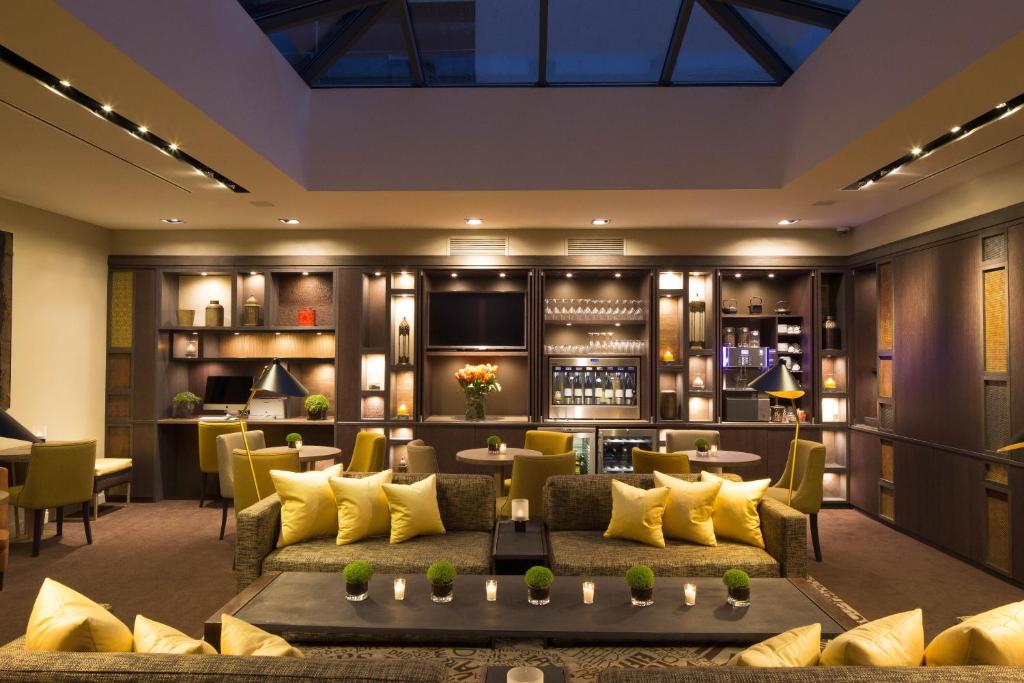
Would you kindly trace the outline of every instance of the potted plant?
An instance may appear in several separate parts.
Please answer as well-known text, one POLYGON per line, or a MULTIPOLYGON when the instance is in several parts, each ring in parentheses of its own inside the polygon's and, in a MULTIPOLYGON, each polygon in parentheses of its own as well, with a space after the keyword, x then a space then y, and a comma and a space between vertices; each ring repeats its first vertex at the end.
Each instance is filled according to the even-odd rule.
POLYGON ((699 438, 694 441, 697 455, 701 456, 706 457, 710 451, 711 444, 707 439, 703 438, 699 438))
POLYGON ((456 575, 456 571, 453 565, 447 561, 439 561, 432 564, 428 569, 426 575, 431 585, 431 601, 439 603, 447 603, 452 601, 453 597, 453 586, 456 575))
POLYGON ((486 442, 488 451, 491 453, 495 453, 499 452, 501 443, 502 443, 500 437, 493 435, 487 438, 486 442))
POLYGON ((654 602, 653 598, 654 576, 653 570, 648 565, 636 565, 629 568, 625 574, 625 578, 630 590, 631 602, 633 606, 651 606, 654 602))
POLYGON ((554 574, 549 568, 542 566, 533 566, 525 573, 524 578, 528 588, 528 602, 532 605, 547 605, 550 601, 550 587, 554 579, 554 574))
POLYGON ((355 561, 348 564, 344 567, 343 572, 346 584, 346 598, 350 601, 362 601, 366 599, 368 594, 368 585, 373 573, 372 565, 365 561, 355 561))
POLYGON ((323 394, 312 394, 307 397, 304 402, 304 406, 309 420, 322 420, 326 418, 330 405, 328 400, 323 394))
POLYGON ((285 438, 287 445, 291 448, 296 449, 301 448, 303 440, 301 435, 297 433, 289 433, 285 438))
POLYGON ((193 417, 196 407, 202 404, 202 399, 194 393, 185 390, 174 395, 171 400, 173 412, 175 417, 184 418, 189 418, 193 417))
POLYGON ((750 579, 748 574, 742 570, 733 568, 726 571, 723 576, 723 582, 727 588, 728 594, 727 603, 734 607, 745 607, 750 605, 750 579))
POLYGON ((484 420, 485 416, 485 402, 487 394, 493 391, 501 392, 501 386, 497 379, 498 366, 490 364, 482 364, 478 365, 467 365, 455 372, 455 377, 463 391, 465 396, 465 419, 472 421, 484 420))

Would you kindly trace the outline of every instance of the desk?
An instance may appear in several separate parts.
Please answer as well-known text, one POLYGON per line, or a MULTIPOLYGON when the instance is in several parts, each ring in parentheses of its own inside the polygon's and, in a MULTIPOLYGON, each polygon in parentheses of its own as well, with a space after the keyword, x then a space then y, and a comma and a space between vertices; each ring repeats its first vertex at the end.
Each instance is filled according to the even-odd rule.
POLYGON ((715 454, 698 455, 695 450, 682 451, 688 456, 692 468, 696 466, 711 472, 721 472, 723 467, 741 467, 753 465, 761 461, 761 456, 747 452, 723 450, 719 449, 715 454))
POLYGON ((456 452, 457 461, 473 465, 493 468, 493 473, 497 497, 501 497, 503 493, 504 481, 504 467, 513 462, 516 455, 531 455, 536 456, 543 455, 539 451, 521 448, 507 448, 504 453, 490 451, 486 448, 475 448, 456 452))
MULTIPOLYGON (((312 445, 303 445, 299 451, 299 457, 300 465, 304 471, 312 469, 318 461, 330 460, 336 464, 341 456, 341 450, 335 447, 312 445)), ((254 453, 277 452, 282 447, 269 447, 271 448, 258 449, 251 451, 254 453)))

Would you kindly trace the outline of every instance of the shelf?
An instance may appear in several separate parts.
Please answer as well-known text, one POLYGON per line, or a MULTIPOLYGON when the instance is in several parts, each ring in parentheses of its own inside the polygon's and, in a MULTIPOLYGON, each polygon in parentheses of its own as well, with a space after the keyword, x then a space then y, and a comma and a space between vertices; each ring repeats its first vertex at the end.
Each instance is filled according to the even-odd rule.
POLYGON ((234 333, 242 333, 311 332, 316 333, 335 332, 335 327, 331 326, 223 326, 219 327, 191 326, 186 327, 176 326, 165 326, 158 330, 163 333, 171 333, 175 332, 186 333, 192 332, 221 334, 234 333))
POLYGON ((595 326, 624 325, 643 325, 647 323, 646 319, 623 319, 608 318, 604 319, 566 320, 545 319, 545 324, 550 325, 563 325, 570 324, 574 326, 595 326))
POLYGON ((361 389, 360 394, 364 396, 382 396, 385 394, 385 390, 381 389, 377 390, 373 389, 361 389))
POLYGON ((360 352, 361 355, 384 355, 386 351, 386 347, 381 346, 379 347, 361 347, 360 352))
POLYGON ((669 288, 659 288, 657 291, 658 297, 662 296, 681 297, 685 294, 685 289, 669 288))
POLYGON ((688 369, 687 363, 683 362, 658 362, 658 368, 660 371, 683 372, 688 369))
POLYGON ((687 356, 698 357, 712 357, 715 355, 715 351, 712 349, 687 349, 687 356))
POLYGON ((337 359, 333 356, 325 357, 295 357, 275 356, 273 357, 243 357, 193 358, 173 357, 169 359, 176 362, 199 363, 207 362, 214 363, 270 363, 275 360, 279 360, 283 362, 319 362, 324 363, 328 362, 332 363, 337 359))
POLYGON ((822 390, 821 395, 824 397, 833 397, 844 398, 848 395, 845 391, 833 390, 822 390))
POLYGON ((411 364, 394 364, 390 367, 392 372, 411 372, 415 370, 415 365, 411 364))
POLYGON ((569 352, 553 353, 544 352, 544 357, 577 357, 600 358, 635 358, 644 356, 644 351, 639 351, 635 353, 615 353, 599 351, 595 351, 591 353, 584 352, 584 353, 569 352))
POLYGON ((804 332, 777 332, 776 334, 779 336, 789 336, 798 337, 803 336, 804 332))
POLYGON ((429 356, 443 357, 472 356, 507 357, 524 357, 528 355, 528 351, 524 350, 429 350, 425 352, 429 356))
POLYGON ((775 352, 779 355, 803 355, 803 351, 777 351, 775 352))
POLYGON ((776 314, 748 314, 737 313, 733 314, 722 314, 721 317, 727 319, 775 319, 781 317, 776 314))
MULTIPOLYGON (((271 425, 276 424, 289 425, 300 424, 314 426, 333 427, 335 422, 335 416, 329 416, 321 420, 313 420, 303 417, 286 418, 276 419, 264 419, 254 418, 245 421, 248 428, 254 425, 271 425)), ((196 424, 202 420, 211 417, 221 417, 212 415, 187 418, 162 418, 157 420, 157 424, 176 425, 192 425, 196 424)), ((215 420, 214 422, 231 422, 223 420, 215 420)))
POLYGON ((688 389, 686 393, 690 396, 699 397, 713 397, 715 392, 708 390, 700 390, 688 389))
POLYGON ((406 296, 413 296, 417 293, 415 289, 397 288, 392 288, 390 291, 391 295, 406 296))

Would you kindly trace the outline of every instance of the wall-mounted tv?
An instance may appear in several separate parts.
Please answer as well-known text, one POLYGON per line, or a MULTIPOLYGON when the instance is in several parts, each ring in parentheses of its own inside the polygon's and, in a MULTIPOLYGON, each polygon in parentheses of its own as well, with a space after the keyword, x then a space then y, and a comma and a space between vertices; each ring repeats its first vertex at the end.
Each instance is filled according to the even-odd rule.
POLYGON ((522 292, 462 292, 436 291, 428 295, 428 349, 461 349, 485 347, 489 349, 526 349, 525 327, 526 307, 526 295, 522 292))

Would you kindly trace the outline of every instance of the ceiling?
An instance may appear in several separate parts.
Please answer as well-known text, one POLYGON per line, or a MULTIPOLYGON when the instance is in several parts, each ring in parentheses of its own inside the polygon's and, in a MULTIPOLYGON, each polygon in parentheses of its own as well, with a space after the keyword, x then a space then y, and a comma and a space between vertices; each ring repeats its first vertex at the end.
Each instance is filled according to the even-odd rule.
POLYGON ((310 89, 239 6, 229 2, 125 3, 115 0, 39 0, 28 5, 0 5, 0 43, 55 74, 250 190, 245 194, 229 192, 188 166, 15 70, 0 63, 0 196, 113 229, 170 229, 161 219, 175 216, 187 222, 173 229, 290 229, 279 218, 299 217, 301 228, 466 228, 465 218, 483 217, 485 228, 590 228, 593 218, 610 218, 612 228, 775 228, 782 218, 800 218, 797 228, 857 226, 1024 159, 1024 115, 1010 116, 907 166, 866 190, 845 193, 842 188, 947 130, 1024 91, 1024 2, 993 0, 967 23, 957 2, 864 0, 783 85, 771 88, 373 88, 310 89))
POLYGON ((647 0, 640 2, 618 0, 238 0, 273 45, 311 87, 448 86, 671 85, 778 85, 784 82, 836 28, 858 0, 647 0))

